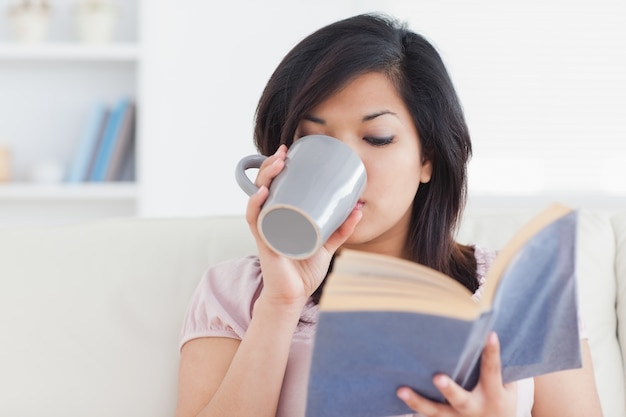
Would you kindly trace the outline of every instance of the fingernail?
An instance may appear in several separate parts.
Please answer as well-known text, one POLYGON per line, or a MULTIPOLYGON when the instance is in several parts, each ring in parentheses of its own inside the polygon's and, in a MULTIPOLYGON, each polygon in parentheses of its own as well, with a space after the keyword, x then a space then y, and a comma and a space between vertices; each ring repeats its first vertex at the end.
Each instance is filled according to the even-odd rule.
POLYGON ((448 377, 444 375, 438 375, 434 377, 434 381, 433 381, 436 386, 440 388, 445 388, 449 385, 449 381, 450 382, 448 377))
POLYGON ((491 345, 494 345, 498 343, 498 337, 496 333, 495 332, 491 332, 489 335, 489 340, 488 340, 491 345))
POLYGON ((399 389, 397 392, 397 396, 401 399, 407 401, 405 400, 409 400, 410 396, 409 391, 406 389, 399 389))

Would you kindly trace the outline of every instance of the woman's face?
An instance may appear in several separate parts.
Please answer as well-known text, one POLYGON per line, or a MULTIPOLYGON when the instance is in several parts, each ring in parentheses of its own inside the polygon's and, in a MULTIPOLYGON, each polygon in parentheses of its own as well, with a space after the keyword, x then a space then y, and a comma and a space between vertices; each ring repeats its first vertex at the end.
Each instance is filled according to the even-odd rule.
POLYGON ((385 75, 380 73, 367 73, 356 78, 339 91, 318 105, 299 123, 296 133, 297 137, 315 134, 322 134, 334 137, 349 145, 361 157, 367 172, 367 185, 359 203, 363 216, 355 231, 343 247, 401 256, 406 256, 405 245, 413 199, 420 183, 429 181, 431 174, 431 162, 422 160, 419 138, 410 113, 393 85, 385 75))

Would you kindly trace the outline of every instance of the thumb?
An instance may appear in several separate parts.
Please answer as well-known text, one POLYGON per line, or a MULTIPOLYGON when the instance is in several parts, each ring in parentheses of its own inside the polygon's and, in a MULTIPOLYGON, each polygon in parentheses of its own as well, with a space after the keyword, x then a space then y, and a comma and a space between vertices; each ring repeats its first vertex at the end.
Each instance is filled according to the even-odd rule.
POLYGON ((324 246, 325 249, 330 253, 335 253, 338 248, 351 236, 355 229, 357 225, 360 221, 363 215, 362 211, 355 208, 350 214, 346 220, 329 238, 324 246))

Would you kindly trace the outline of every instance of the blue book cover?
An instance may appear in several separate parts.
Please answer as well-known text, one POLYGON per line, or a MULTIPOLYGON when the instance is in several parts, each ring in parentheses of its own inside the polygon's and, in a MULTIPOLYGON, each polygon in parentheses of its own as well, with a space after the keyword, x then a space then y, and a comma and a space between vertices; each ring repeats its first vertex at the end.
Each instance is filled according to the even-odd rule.
POLYGON ((83 128, 79 142, 71 162, 66 173, 66 181, 72 183, 84 182, 88 180, 92 158, 98 147, 99 141, 105 128, 108 115, 108 110, 106 106, 103 102, 99 101, 93 104, 83 128))
POLYGON ((344 250, 338 256, 323 292, 314 344, 307 396, 307 417, 324 417, 352 415, 363 417, 381 417, 413 413, 396 395, 397 388, 406 385, 434 401, 445 401, 431 381, 435 373, 445 373, 470 391, 479 379, 480 356, 489 332, 497 331, 500 341, 504 383, 543 374, 582 366, 578 322, 575 265, 577 212, 556 203, 540 213, 516 234, 498 255, 488 272, 480 302, 474 301, 467 289, 450 277, 422 265, 388 256, 344 250))
POLYGON ((106 181, 107 171, 113 157, 116 146, 116 142, 121 137, 120 133, 123 127, 124 116, 130 103, 129 99, 123 97, 115 106, 112 111, 106 127, 99 147, 97 151, 93 168, 90 176, 90 180, 96 182, 106 181))

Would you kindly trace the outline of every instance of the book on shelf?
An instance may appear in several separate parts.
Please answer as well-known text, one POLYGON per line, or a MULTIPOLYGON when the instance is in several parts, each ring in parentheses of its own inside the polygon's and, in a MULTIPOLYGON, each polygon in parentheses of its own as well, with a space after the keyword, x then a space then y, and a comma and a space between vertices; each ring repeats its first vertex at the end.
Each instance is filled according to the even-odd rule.
POLYGON ((349 250, 340 251, 328 277, 320 303, 320 310, 313 350, 307 400, 307 416, 323 417, 345 415, 376 417, 406 414, 413 412, 396 396, 397 387, 409 386, 422 395, 442 403, 445 399, 431 382, 436 373, 445 373, 466 389, 471 390, 478 383, 480 359, 488 334, 494 330, 500 339, 503 382, 508 382, 581 366, 581 352, 578 323, 575 264, 577 211, 554 203, 520 229, 498 254, 487 273, 480 300, 475 300, 469 290, 451 277, 422 265, 398 258, 349 250))
POLYGON ((116 175, 114 179, 115 181, 124 182, 132 182, 136 181, 136 147, 134 139, 129 146, 129 149, 124 153, 121 165, 120 170, 116 175))
POLYGON ((134 102, 129 102, 124 111, 118 135, 115 140, 110 159, 106 169, 104 181, 113 181, 130 180, 129 174, 125 174, 125 170, 128 170, 128 165, 133 163, 134 159, 135 135, 135 122, 136 118, 135 114, 136 110, 134 102))
POLYGON ((122 169, 122 162, 125 156, 134 145, 134 135, 135 105, 129 98, 121 98, 113 108, 98 148, 94 156, 94 163, 89 178, 90 181, 99 182, 116 180, 119 176, 122 169))
POLYGON ((103 135, 109 115, 109 110, 103 101, 97 101, 92 106, 88 114, 75 151, 65 176, 66 182, 74 183, 83 182, 88 180, 99 145, 100 140, 103 135))

